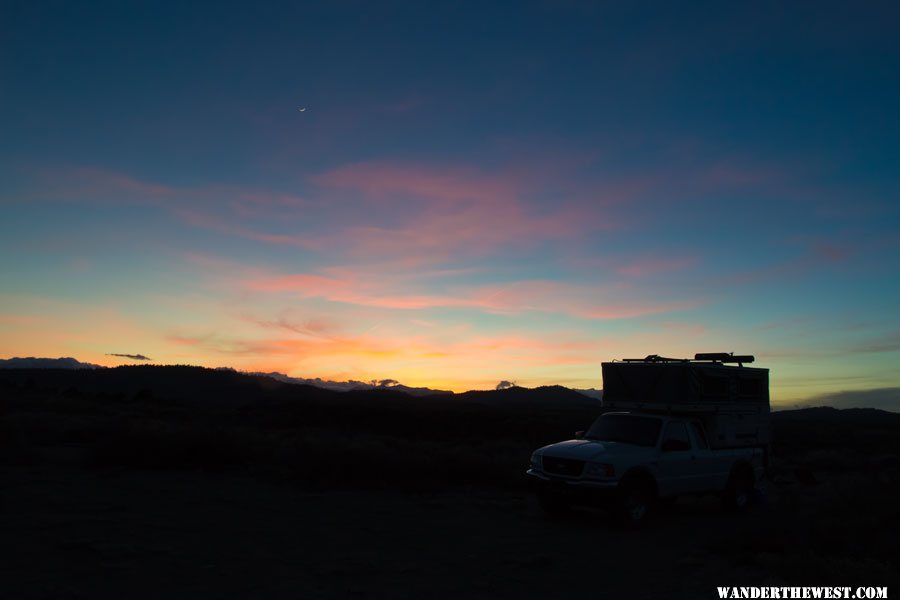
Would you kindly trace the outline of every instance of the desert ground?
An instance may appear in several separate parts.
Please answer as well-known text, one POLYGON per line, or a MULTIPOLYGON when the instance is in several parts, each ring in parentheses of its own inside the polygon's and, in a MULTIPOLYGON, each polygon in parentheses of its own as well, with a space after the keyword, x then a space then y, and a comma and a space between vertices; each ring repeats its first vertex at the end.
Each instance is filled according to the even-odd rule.
MULTIPOLYGON (((304 426, 289 423, 280 404, 264 409, 279 413, 280 429, 234 405, 216 416, 156 393, 115 396, 86 383, 78 388, 7 376, 4 384, 3 463, 0 469, 0 595, 5 598, 405 598, 542 598, 578 595, 647 598, 713 598, 721 585, 897 585, 900 572, 898 426, 893 414, 830 411, 789 414, 776 418, 776 461, 771 480, 761 484, 756 503, 747 514, 728 514, 714 497, 687 498, 658 508, 652 520, 637 531, 621 527, 603 511, 585 507, 555 518, 541 513, 523 477, 534 424, 544 422, 544 404, 517 401, 502 407, 484 403, 464 409, 464 422, 483 412, 486 429, 470 425, 471 438, 454 433, 456 443, 438 434, 413 401, 391 417, 414 422, 405 438, 400 428, 386 436, 361 425, 330 436, 333 424, 321 415, 304 426), (453 464, 438 479, 416 476, 442 460, 453 464), (485 432, 500 428, 504 436, 485 440, 485 432), (243 411, 240 421, 230 421, 233 410, 243 411)), ((570 411, 550 409, 577 424, 597 409, 580 405, 570 411)), ((432 409, 454 430, 453 403, 432 409)), ((547 420, 548 442, 570 423, 547 420)), ((315 412, 304 398, 294 399, 305 415, 315 412)), ((341 416, 357 401, 342 399, 341 416)))

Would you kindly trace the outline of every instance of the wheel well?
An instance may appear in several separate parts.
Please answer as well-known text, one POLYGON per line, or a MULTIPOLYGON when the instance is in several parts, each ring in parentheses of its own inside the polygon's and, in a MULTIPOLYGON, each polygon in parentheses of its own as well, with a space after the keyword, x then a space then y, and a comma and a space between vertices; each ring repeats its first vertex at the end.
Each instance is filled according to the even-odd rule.
POLYGON ((620 481, 619 486, 636 484, 647 486, 654 496, 658 496, 658 490, 656 481, 650 472, 645 469, 638 467, 627 470, 620 481))
POLYGON ((752 466, 748 463, 744 461, 739 461, 733 466, 730 474, 729 481, 732 481, 737 478, 742 477, 748 479, 751 483, 755 483, 755 475, 752 466))

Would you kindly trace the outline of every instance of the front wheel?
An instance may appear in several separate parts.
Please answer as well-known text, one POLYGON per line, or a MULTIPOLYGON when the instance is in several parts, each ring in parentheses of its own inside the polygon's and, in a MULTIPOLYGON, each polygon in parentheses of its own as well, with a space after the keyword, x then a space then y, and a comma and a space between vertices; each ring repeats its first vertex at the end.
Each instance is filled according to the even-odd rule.
POLYGON ((550 515, 559 515, 568 512, 570 507, 568 502, 561 494, 545 489, 541 489, 537 493, 538 504, 543 512, 550 515))
POLYGON ((743 472, 736 472, 730 478, 723 496, 723 502, 726 508, 734 512, 743 512, 748 509, 751 501, 754 485, 752 476, 743 472))
POLYGON ((626 525, 635 526, 645 522, 651 510, 654 498, 651 487, 638 479, 634 481, 624 481, 620 484, 618 492, 618 511, 619 517, 626 525))

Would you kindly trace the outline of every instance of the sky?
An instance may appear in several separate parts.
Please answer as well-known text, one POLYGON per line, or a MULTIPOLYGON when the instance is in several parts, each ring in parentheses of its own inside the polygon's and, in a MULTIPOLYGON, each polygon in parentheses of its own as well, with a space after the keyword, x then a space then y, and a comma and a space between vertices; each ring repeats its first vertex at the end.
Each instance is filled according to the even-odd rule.
POLYGON ((4 2, 0 31, 0 356, 69 356, 106 366, 136 362, 119 354, 144 355, 157 364, 191 364, 340 380, 396 379, 405 384, 460 391, 493 388, 499 380, 600 389, 602 361, 647 355, 692 356, 696 351, 753 354, 770 373, 773 404, 780 406, 842 395, 877 406, 900 402, 900 9, 893 2, 360 2, 339 0, 319 3, 4 2))

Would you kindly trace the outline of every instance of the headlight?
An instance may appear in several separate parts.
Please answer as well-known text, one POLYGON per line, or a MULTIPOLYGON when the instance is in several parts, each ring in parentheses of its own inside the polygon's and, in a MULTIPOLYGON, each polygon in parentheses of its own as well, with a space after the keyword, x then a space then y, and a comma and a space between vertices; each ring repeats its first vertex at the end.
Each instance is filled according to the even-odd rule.
POLYGON ((537 470, 541 470, 542 465, 541 460, 541 456, 536 453, 531 455, 530 462, 531 468, 537 470))
POLYGON ((610 478, 615 477, 615 470, 614 465, 602 463, 588 463, 586 473, 589 476, 603 478, 610 478))

